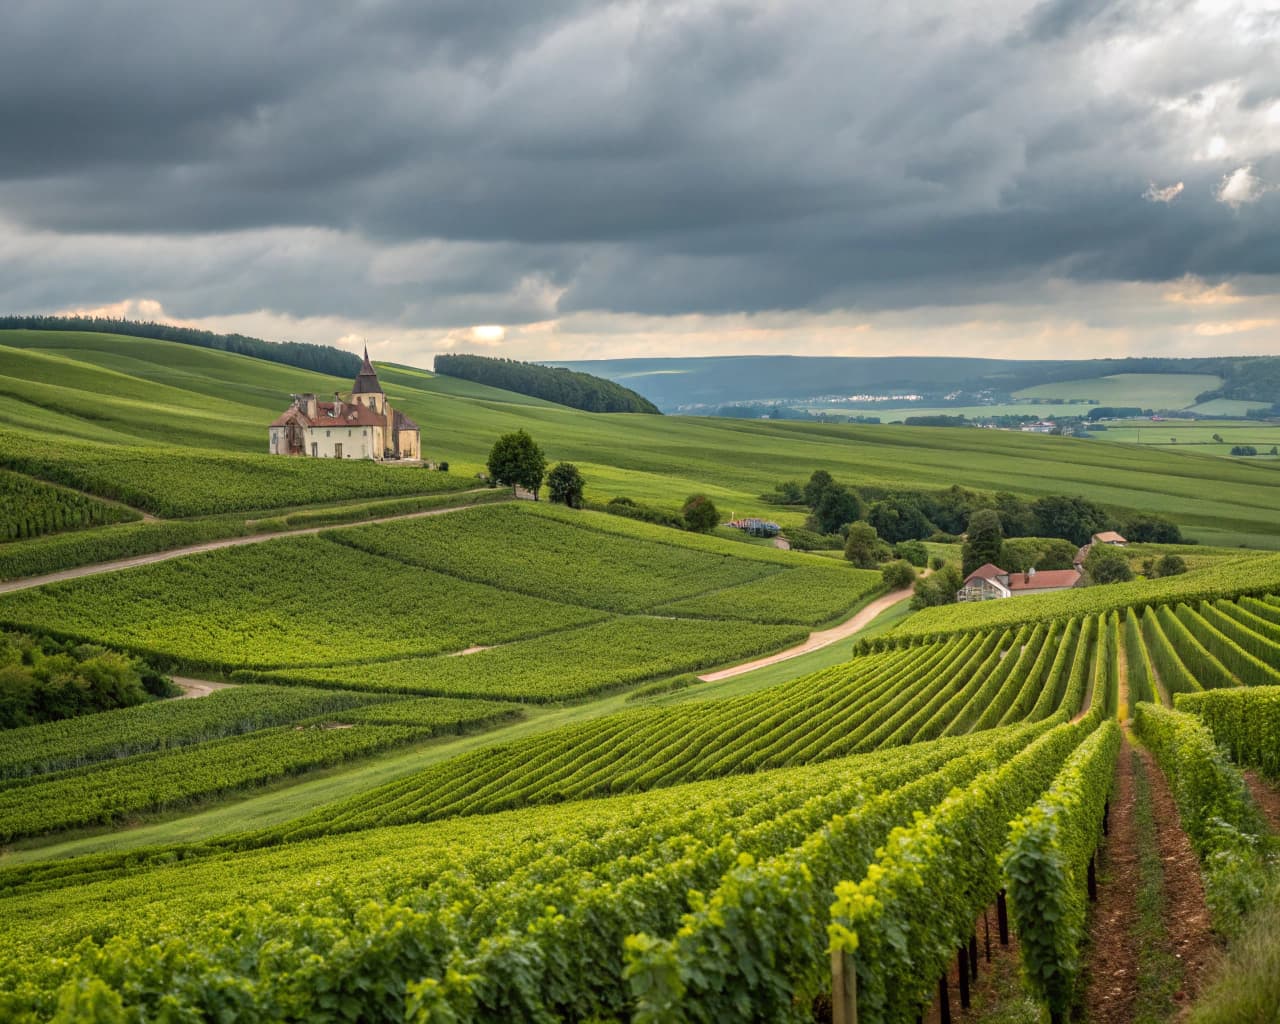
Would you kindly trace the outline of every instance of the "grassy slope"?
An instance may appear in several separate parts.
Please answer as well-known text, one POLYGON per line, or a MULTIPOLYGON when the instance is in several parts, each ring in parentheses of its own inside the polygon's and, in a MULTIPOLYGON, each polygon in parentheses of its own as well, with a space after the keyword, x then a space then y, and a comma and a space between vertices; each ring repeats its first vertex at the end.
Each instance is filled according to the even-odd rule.
MULTIPOLYGON (((1102 502, 1166 512, 1203 540, 1280 547, 1280 525, 1273 515, 1280 479, 1272 466, 1231 462, 1193 454, 1010 433, 617 415, 592 415, 415 370, 388 366, 381 371, 390 396, 422 425, 424 455, 449 459, 456 471, 480 467, 496 434, 523 426, 541 443, 551 460, 572 459, 584 469, 590 497, 628 496, 675 506, 693 491, 706 491, 727 514, 770 513, 781 522, 795 522, 800 515, 763 506, 755 497, 781 480, 802 477, 820 467, 849 482, 941 487, 954 483, 1033 495, 1060 492, 1087 493, 1102 502)), ((229 449, 263 451, 267 418, 282 408, 291 390, 333 391, 349 382, 242 357, 145 339, 38 332, 0 332, 0 342, 48 351, 78 361, 75 374, 59 378, 88 395, 117 394, 139 402, 116 374, 125 368, 133 379, 179 389, 183 401, 165 401, 173 418, 166 440, 190 422, 206 440, 216 434, 229 449), (220 415, 210 417, 201 410, 214 401, 220 415)), ((107 405, 90 425, 148 442, 159 440, 144 407, 107 405)))
POLYGON ((1154 409, 1180 409, 1193 405, 1196 395, 1222 386, 1221 378, 1211 375, 1179 374, 1139 374, 1135 373, 1045 384, 1017 391, 1014 397, 1023 398, 1094 400, 1103 405, 1120 406, 1135 406, 1154 409))

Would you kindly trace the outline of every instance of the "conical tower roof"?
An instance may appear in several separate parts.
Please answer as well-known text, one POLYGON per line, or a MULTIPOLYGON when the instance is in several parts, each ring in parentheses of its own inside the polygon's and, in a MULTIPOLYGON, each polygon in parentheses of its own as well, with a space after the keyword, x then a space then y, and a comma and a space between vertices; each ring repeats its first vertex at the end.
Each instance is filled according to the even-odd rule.
POLYGON ((353 389, 353 394, 362 394, 383 393, 378 377, 370 361, 366 346, 365 346, 362 366, 355 379, 353 389))

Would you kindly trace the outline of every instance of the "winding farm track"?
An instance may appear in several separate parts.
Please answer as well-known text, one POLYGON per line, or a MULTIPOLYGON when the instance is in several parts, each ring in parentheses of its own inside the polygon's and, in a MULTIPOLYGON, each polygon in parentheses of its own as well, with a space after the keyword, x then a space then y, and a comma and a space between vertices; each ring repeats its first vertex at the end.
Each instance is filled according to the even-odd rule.
POLYGON ((396 521, 443 515, 479 507, 476 503, 342 523, 225 538, 138 556, 78 567, 44 575, 0 582, 0 595, 87 576, 131 568, 218 549, 266 542, 278 539, 316 534, 321 532, 396 521))
POLYGON ((742 664, 704 674, 698 677, 702 682, 714 682, 738 676, 757 669, 775 664, 821 649, 848 638, 860 631, 885 610, 912 596, 913 588, 907 587, 886 594, 869 603, 850 619, 830 629, 812 632, 806 641, 792 648, 742 664))

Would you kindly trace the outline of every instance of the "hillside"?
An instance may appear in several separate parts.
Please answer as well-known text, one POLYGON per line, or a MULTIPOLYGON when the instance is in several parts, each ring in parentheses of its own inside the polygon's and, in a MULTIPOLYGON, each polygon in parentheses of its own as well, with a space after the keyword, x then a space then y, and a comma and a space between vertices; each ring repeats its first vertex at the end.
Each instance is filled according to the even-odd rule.
MULTIPOLYGON (((582 467, 589 498, 626 497, 677 508, 689 494, 704 491, 729 515, 766 514, 787 525, 799 525, 802 514, 761 504, 757 497, 784 480, 801 479, 820 467, 842 480, 870 485, 943 488, 952 484, 1021 494, 1084 493, 1105 504, 1160 512, 1176 520, 1187 534, 1207 542, 1280 547, 1280 526, 1271 513, 1279 480, 1273 467, 1202 457, 1169 448, 1155 450, 1011 433, 622 415, 593 415, 416 369, 380 367, 390 400, 421 424, 424 457, 449 460, 455 477, 465 478, 481 469, 493 440, 502 432, 525 427, 553 460, 568 459, 582 467)), ((33 431, 125 446, 188 445, 258 453, 266 448, 265 423, 287 405, 289 393, 309 389, 325 395, 351 383, 234 355, 142 339, 117 339, 106 335, 0 331, 0 391, 14 400, 0 404, 0 422, 19 432, 33 431)))
POLYGON ((463 379, 542 399, 573 408, 591 412, 613 412, 658 413, 657 407, 635 392, 603 378, 585 373, 520 361, 463 354, 440 354, 435 357, 433 368, 437 374, 463 379))
MULTIPOLYGON (((692 491, 712 494, 724 513, 766 512, 794 526, 805 511, 759 497, 820 467, 867 490, 970 488, 1078 496, 1173 518, 1197 537, 1280 548, 1276 465, 1126 444, 999 432, 590 413, 401 365, 377 368, 392 401, 421 424, 424 452, 451 468, 265 455, 266 425, 296 390, 339 391, 349 382, 236 354, 104 333, 0 332, 0 483, 8 500, 0 571, 0 701, 36 707, 77 669, 106 691, 102 702, 0 732, 0 1015, 11 1021, 162 1019, 472 1022, 810 1022, 830 1019, 833 998, 846 1019, 902 1024, 975 995, 975 1022, 1115 1013, 1117 995, 1165 1020, 1186 1006, 1268 996, 1280 799, 1280 555, 1228 547, 1133 545, 1129 561, 1179 554, 1185 573, 913 613, 908 588, 832 553, 812 554, 555 505, 523 503, 474 479, 495 436, 519 426, 584 471, 591 500, 626 494, 673 509, 692 491), (161 684, 129 704, 111 701, 112 665, 161 684), (1152 949, 1168 953, 1157 982, 1126 965, 1152 949), (1160 853, 1158 870, 1134 880, 1139 848, 1160 853), (1209 991, 1220 961, 1239 974, 1209 991), (165 700, 166 675, 193 699, 165 700)), ((926 553, 954 563, 958 546, 933 542, 926 553)))

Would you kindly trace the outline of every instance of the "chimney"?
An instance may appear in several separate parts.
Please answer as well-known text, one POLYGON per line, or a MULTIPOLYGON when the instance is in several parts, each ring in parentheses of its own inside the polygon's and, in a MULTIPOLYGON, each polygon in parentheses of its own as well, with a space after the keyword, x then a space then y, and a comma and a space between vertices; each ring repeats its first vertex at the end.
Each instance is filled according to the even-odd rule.
POLYGON ((300 396, 305 413, 310 418, 315 418, 317 410, 317 403, 315 393, 308 393, 300 396))
POLYGON ((1028 579, 1035 576, 1036 570, 1034 566, 1027 570, 1027 575, 1028 579))
POLYGON ((334 391, 334 417, 341 417, 343 410, 343 404, 340 392, 334 391))

